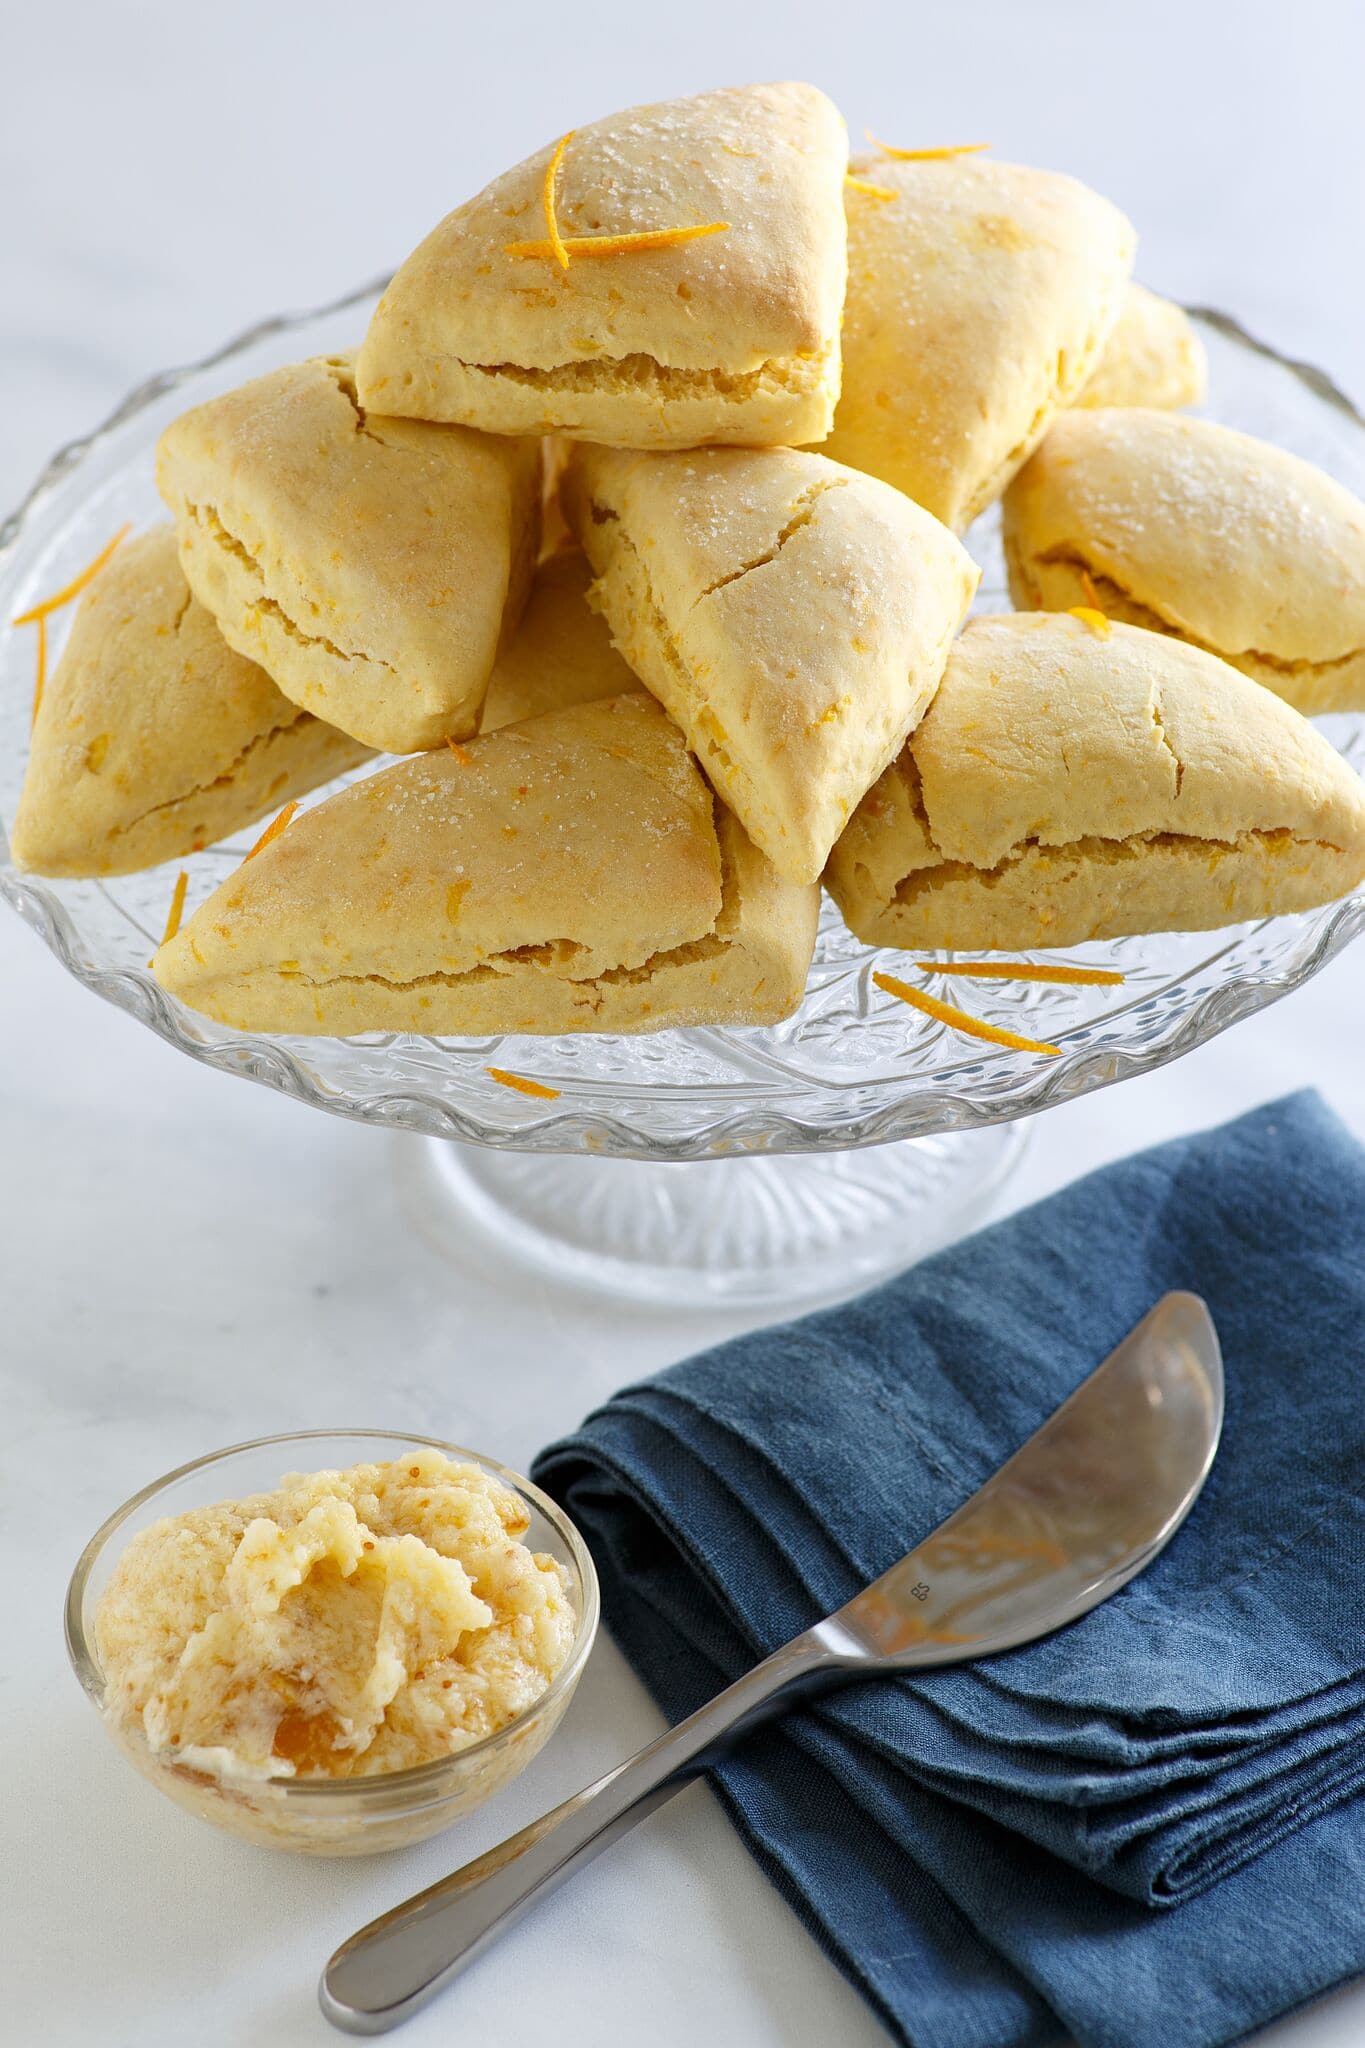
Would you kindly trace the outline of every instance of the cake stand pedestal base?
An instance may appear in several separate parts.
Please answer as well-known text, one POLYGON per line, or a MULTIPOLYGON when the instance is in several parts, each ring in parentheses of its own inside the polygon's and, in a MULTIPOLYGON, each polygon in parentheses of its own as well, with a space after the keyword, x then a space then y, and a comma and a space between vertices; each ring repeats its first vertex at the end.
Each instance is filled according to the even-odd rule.
POLYGON ((403 1140, 397 1169, 405 1203, 426 1236, 453 1261, 466 1265, 486 1245, 575 1287, 659 1306, 764 1306, 781 1309, 869 1284, 915 1261, 982 1221, 988 1200, 1017 1163, 1028 1137, 1024 1123, 839 1153, 734 1157, 680 1164, 487 1150, 438 1139, 403 1140))

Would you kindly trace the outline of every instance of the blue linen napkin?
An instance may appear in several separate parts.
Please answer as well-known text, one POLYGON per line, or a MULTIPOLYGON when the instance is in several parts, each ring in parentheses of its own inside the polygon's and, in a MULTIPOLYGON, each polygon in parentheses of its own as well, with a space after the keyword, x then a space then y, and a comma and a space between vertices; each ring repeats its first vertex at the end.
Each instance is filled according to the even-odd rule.
POLYGON ((1228 1403, 1222 1450, 1191 1519, 1159 1560, 1120 1594, 1056 1637, 962 1669, 851 1688, 751 1739, 712 1779, 748 1847, 827 1950, 901 2040, 925 2048, 1031 2048, 1070 2035, 1097 2048, 1209 2048, 1232 2041, 1365 1968, 1365 1806, 1351 1804, 1365 1776, 1365 1154, 1314 1094, 1306 1093, 1104 1169, 848 1304, 731 1341, 620 1394, 537 1460, 534 1476, 573 1513, 594 1548, 610 1629, 669 1717, 679 1718, 884 1569, 971 1494, 1169 1288, 1191 1288, 1207 1298, 1224 1344, 1228 1403))

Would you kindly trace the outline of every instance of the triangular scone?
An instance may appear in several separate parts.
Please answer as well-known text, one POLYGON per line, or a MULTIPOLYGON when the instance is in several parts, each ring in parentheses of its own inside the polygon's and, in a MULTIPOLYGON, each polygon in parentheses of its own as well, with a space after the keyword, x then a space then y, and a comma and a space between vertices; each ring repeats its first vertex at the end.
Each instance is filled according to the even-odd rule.
POLYGON ((1208 367, 1204 348, 1184 308, 1130 281, 1119 317, 1094 373, 1074 403, 1082 407, 1136 406, 1174 410, 1199 403, 1205 392, 1208 367))
POLYGON ((166 525, 126 542, 96 576, 79 604, 65 648, 42 694, 10 844, 18 866, 57 877, 109 875, 153 866, 209 844, 364 759, 366 748, 302 710, 278 691, 263 670, 229 649, 209 613, 192 598, 179 564, 174 531, 166 525))
POLYGON ((799 1004, 814 945, 819 889, 785 884, 713 798, 676 728, 644 692, 551 714, 383 770, 304 814, 217 890, 153 961, 161 985, 195 1009, 239 1029, 343 1035, 379 1030, 467 1036, 491 1033, 638 1032, 685 1024, 775 1023, 799 1004))
POLYGON ((371 746, 404 753, 473 732, 496 651, 518 618, 535 557, 539 510, 540 444, 367 414, 356 400, 349 357, 312 359, 277 371, 198 406, 165 429, 157 451, 157 486, 175 518, 185 576, 232 646, 262 665, 287 697, 371 746))
POLYGON ((519 627, 495 663, 482 712, 480 731, 486 733, 520 720, 573 705, 627 693, 641 686, 613 644, 608 625, 587 600, 593 574, 581 549, 569 547, 539 564, 519 627))
POLYGON ((562 236, 606 236, 728 223, 725 231, 670 246, 600 255, 569 248, 566 269, 551 254, 509 255, 506 245, 545 238, 544 188, 553 150, 548 145, 447 217, 402 265, 376 310, 357 363, 361 400, 377 410, 513 433, 551 431, 624 446, 678 448, 707 443, 777 444, 821 439, 828 430, 838 389, 839 323, 845 281, 845 236, 841 190, 848 146, 843 120, 828 98, 807 84, 774 84, 721 90, 627 110, 574 131, 555 178, 557 220, 562 236))
POLYGON ((1071 178, 969 155, 931 161, 859 163, 855 174, 891 197, 848 186, 849 272, 843 341, 843 389, 824 454, 887 480, 960 532, 997 497, 1061 408, 1073 402, 1092 375, 1119 314, 1135 244, 1130 224, 1113 206, 1071 178))
POLYGON ((857 803, 912 730, 932 695, 980 574, 958 541, 932 517, 891 488, 814 454, 788 450, 713 450, 657 455, 579 446, 564 483, 565 508, 598 576, 593 592, 628 663, 680 724, 718 793, 784 877, 813 881, 857 803))
POLYGON ((1084 604, 1131 623, 1176 635, 1217 654, 1306 714, 1365 708, 1365 505, 1327 474, 1282 449, 1212 422, 1144 408, 1073 412, 1059 420, 1011 488, 1004 507, 1004 539, 1012 601, 1023 608, 1061 610, 1084 604))
POLYGON ((1291 708, 1207 653, 1123 624, 1104 632, 1067 615, 1038 613, 973 619, 957 643, 934 702, 908 747, 869 794, 834 853, 825 880, 851 929, 867 943, 906 947, 1019 950, 1153 931, 1205 929, 1307 908, 1347 893, 1365 876, 1365 784, 1322 736, 1291 708))

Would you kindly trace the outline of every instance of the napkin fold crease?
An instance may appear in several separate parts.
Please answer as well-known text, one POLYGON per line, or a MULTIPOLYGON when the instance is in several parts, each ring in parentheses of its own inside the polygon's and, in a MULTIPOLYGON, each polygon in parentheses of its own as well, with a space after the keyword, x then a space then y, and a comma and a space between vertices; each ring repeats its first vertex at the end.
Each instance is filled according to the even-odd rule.
POLYGON ((730 1341, 619 1394, 536 1462, 535 1477, 566 1504, 594 1547, 611 1631, 668 1716, 677 1719, 884 1570, 977 1489, 1165 1291, 1189 1287, 1207 1298, 1224 1344, 1228 1397, 1223 1447, 1190 1521, 1147 1572, 1067 1631, 976 1665, 847 1688, 749 1741, 712 1779, 740 1833, 767 1873, 898 2038, 919 2048, 1032 2048, 1070 2034, 1099 2048, 1216 2048, 1365 1968, 1365 1685, 1365 1153, 1311 1092, 1107 1167, 849 1303, 730 1341))

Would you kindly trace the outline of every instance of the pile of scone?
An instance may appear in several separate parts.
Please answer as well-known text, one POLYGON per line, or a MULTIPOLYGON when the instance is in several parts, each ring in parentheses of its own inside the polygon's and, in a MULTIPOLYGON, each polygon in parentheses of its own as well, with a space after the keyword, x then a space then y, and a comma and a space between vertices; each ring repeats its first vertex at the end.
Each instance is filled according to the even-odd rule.
POLYGON ((1365 788, 1305 714, 1365 707, 1365 506, 1301 459, 1175 409, 1200 397, 1202 354, 1183 313, 1129 283, 1134 235, 1118 210, 1073 180, 962 150, 875 149, 851 165, 840 113, 812 86, 730 89, 626 111, 545 147, 444 219, 395 275, 357 352, 288 366, 194 408, 162 435, 156 477, 173 522, 124 542, 91 584, 39 708, 12 849, 19 864, 49 875, 107 875, 187 856, 379 751, 405 756, 294 817, 169 935, 152 964, 166 990, 232 1027, 288 1032, 564 1032, 783 1019, 802 999, 823 881, 857 938, 877 946, 1014 951, 1296 911, 1350 891, 1365 875, 1365 788), (980 575, 958 535, 1001 494, 1013 613, 964 622, 980 575))

